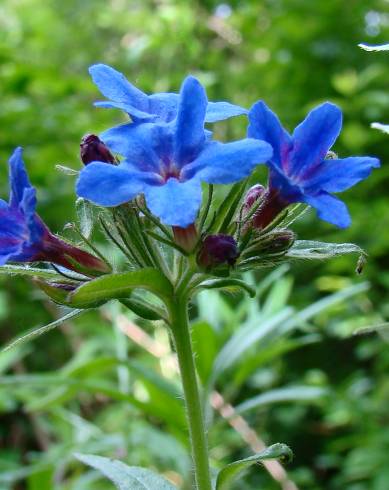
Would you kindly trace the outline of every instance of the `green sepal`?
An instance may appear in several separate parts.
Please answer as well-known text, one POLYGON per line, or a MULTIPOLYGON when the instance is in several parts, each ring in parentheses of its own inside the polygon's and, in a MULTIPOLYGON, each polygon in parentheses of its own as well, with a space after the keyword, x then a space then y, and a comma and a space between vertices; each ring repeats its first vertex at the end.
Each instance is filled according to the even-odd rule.
POLYGON ((151 292, 165 302, 169 301, 173 293, 173 289, 171 284, 165 276, 159 271, 153 268, 146 268, 129 272, 114 274, 108 274, 84 284, 68 295, 68 301, 72 307, 81 308, 94 306, 100 302, 106 302, 113 299, 128 299, 132 291, 137 288, 145 289, 151 292))
POLYGON ((66 175, 71 176, 75 176, 79 174, 79 171, 69 167, 62 165, 59 164, 55 165, 56 170, 66 175))
MULTIPOLYGON (((69 306, 69 303, 67 299, 69 294, 69 290, 62 289, 54 284, 57 283, 51 283, 41 280, 37 278, 34 278, 34 284, 38 287, 51 299, 55 302, 62 305, 69 306)), ((70 282, 66 284, 71 284, 70 282)))
POLYGON ((218 473, 215 490, 227 490, 232 482, 236 479, 241 472, 253 465, 260 463, 264 460, 277 459, 284 463, 288 463, 292 460, 293 454, 290 448, 286 444, 277 443, 252 456, 249 457, 242 460, 236 461, 226 466, 218 473))
POLYGON ((129 309, 141 318, 152 321, 160 320, 164 320, 166 317, 163 310, 159 307, 143 300, 137 298, 131 297, 127 299, 121 299, 120 302, 129 309))
POLYGON ((38 277, 42 279, 55 280, 63 280, 63 276, 53 270, 34 267, 15 265, 5 265, 0 267, 0 274, 13 275, 22 275, 29 276, 38 277))
POLYGON ((76 211, 77 215, 80 225, 80 230, 83 236, 84 236, 88 239, 91 237, 94 225, 94 217, 92 204, 88 201, 82 198, 78 198, 76 201, 76 211))
POLYGON ((113 482, 118 490, 177 490, 177 487, 161 476, 156 474, 149 470, 141 467, 127 466, 121 461, 99 456, 75 453, 75 457, 82 462, 101 472, 106 477, 113 482))
POLYGON ((217 289, 234 290, 237 288, 243 289, 253 299, 256 295, 256 290, 242 280, 235 278, 227 278, 225 279, 214 279, 206 280, 196 287, 196 290, 205 289, 217 289))
POLYGON ((216 217, 212 225, 211 230, 208 230, 208 233, 226 233, 231 223, 238 208, 239 203, 245 190, 247 183, 247 178, 244 181, 234 184, 218 209, 216 217))

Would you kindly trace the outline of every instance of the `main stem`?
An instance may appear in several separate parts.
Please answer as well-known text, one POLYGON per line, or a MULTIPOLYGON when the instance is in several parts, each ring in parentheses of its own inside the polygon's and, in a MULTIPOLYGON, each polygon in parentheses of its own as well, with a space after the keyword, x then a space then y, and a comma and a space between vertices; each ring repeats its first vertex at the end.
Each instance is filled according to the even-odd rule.
POLYGON ((188 320, 187 307, 187 302, 184 298, 180 298, 170 307, 171 323, 171 327, 175 344, 183 386, 190 437, 191 446, 195 472, 196 490, 212 490, 208 454, 207 441, 196 373, 188 320))

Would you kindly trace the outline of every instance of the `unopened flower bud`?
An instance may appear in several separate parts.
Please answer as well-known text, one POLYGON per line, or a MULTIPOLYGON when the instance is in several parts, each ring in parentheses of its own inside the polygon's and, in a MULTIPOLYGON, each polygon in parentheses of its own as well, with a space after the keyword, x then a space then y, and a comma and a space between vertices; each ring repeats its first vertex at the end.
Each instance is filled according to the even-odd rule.
POLYGON ((245 212, 249 211, 249 210, 254 204, 256 202, 264 195, 266 191, 265 187, 259 184, 255 184, 257 185, 252 186, 247 192, 244 199, 243 208, 245 212))
POLYGON ((99 258, 83 250, 68 243, 54 235, 46 228, 44 234, 40 249, 31 261, 43 261, 52 263, 66 268, 75 272, 83 274, 89 277, 93 277, 112 272, 107 264, 99 258))
POLYGON ((185 228, 174 226, 172 227, 174 238, 175 243, 188 253, 192 252, 196 245, 198 240, 198 234, 195 226, 196 225, 192 224, 185 228))
POLYGON ((87 134, 82 138, 80 146, 80 155, 82 162, 86 165, 94 161, 104 162, 112 164, 115 164, 116 160, 108 148, 96 135, 92 134, 87 134))
POLYGON ((256 258, 259 260, 262 258, 283 254, 293 245, 296 237, 293 231, 286 229, 284 230, 275 230, 262 236, 260 235, 250 243, 244 252, 245 259, 250 258, 256 258))
POLYGON ((239 255, 237 244, 235 240, 232 236, 223 234, 208 235, 204 241, 198 254, 197 259, 198 264, 205 269, 212 269, 222 265, 227 265, 231 266, 234 265, 239 255))

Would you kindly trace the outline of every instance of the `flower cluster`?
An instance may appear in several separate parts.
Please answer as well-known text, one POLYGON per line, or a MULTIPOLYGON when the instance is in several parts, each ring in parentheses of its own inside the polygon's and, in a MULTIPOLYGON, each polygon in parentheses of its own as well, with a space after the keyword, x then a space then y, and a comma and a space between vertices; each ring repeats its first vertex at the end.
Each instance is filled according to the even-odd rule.
MULTIPOLYGON (((330 151, 341 129, 342 115, 339 107, 327 102, 312 110, 291 136, 282 126, 276 115, 260 100, 250 110, 225 102, 209 102, 204 88, 196 78, 188 76, 183 82, 179 93, 160 93, 147 95, 133 85, 120 73, 107 65, 99 64, 89 68, 92 79, 107 100, 94 103, 99 107, 121 109, 131 118, 127 123, 106 130, 100 137, 89 133, 81 140, 80 157, 84 167, 80 170, 76 185, 77 196, 107 209, 108 221, 102 223, 106 235, 139 267, 159 267, 158 251, 153 251, 152 244, 156 240, 194 257, 200 270, 216 274, 215 270, 246 269, 261 262, 283 256, 294 244, 296 236, 291 231, 274 225, 292 203, 304 203, 316 209, 319 217, 342 228, 350 225, 350 218, 345 204, 333 195, 351 187, 368 176, 380 164, 376 158, 366 157, 339 158, 330 151), (247 138, 232 142, 217 142, 205 125, 236 116, 248 117, 247 138), (248 192, 240 205, 248 179, 259 163, 269 167, 269 177, 267 186, 256 183, 248 192), (234 191, 218 209, 212 199, 212 184, 235 184, 234 191), (204 184, 210 184, 207 203, 202 206, 204 184)), ((36 213, 35 189, 30 184, 21 156, 21 149, 16 149, 10 160, 10 203, 0 202, 0 263, 46 261, 92 276, 111 270, 104 261, 54 236, 36 213)))
POLYGON ((91 77, 100 90, 111 101, 97 102, 96 106, 122 109, 131 117, 132 122, 106 131, 101 137, 110 149, 124 158, 117 167, 104 165, 98 160, 82 171, 77 186, 77 194, 102 206, 116 206, 130 200, 143 192, 148 207, 164 224, 185 227, 194 222, 201 203, 201 182, 213 184, 227 184, 246 178, 259 163, 266 163, 270 170, 267 198, 254 218, 254 225, 259 228, 266 227, 282 209, 295 202, 303 202, 317 209, 319 217, 340 227, 348 227, 350 220, 346 205, 331 194, 347 189, 368 176, 372 168, 380 166, 377 158, 363 157, 325 159, 340 132, 342 121, 341 110, 333 104, 325 103, 313 110, 295 130, 292 136, 282 127, 276 115, 260 100, 249 111, 225 102, 208 102, 204 89, 194 77, 188 77, 183 83, 180 94, 162 93, 148 96, 128 82, 122 74, 106 65, 98 64, 90 68, 91 77), (203 124, 248 113, 248 139, 226 144, 212 141, 203 124))

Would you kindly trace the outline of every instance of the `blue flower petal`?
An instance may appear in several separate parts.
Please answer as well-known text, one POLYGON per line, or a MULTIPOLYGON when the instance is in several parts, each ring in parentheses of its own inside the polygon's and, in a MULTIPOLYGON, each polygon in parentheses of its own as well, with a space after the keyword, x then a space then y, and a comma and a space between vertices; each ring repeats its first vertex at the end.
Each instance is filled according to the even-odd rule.
POLYGON ((108 65, 100 64, 96 64, 89 67, 89 72, 94 82, 104 96, 114 102, 128 104, 141 111, 148 112, 148 96, 145 94, 130 83, 123 74, 117 71, 108 65))
POLYGON ((93 202, 98 205, 110 207, 119 205, 129 201, 142 191, 145 185, 141 178, 143 177, 142 173, 135 174, 127 169, 123 166, 116 166, 100 162, 92 162, 85 167, 80 173, 77 181, 76 188, 77 195, 93 202))
POLYGON ((207 104, 207 97, 204 89, 198 80, 190 76, 184 80, 180 94, 180 102, 176 122, 174 159, 176 164, 181 168, 187 163, 195 159, 205 142, 206 138, 204 130, 204 121, 207 104))
POLYGON ((219 101, 221 102, 208 102, 205 118, 205 122, 212 123, 234 117, 242 115, 246 115, 248 113, 247 109, 241 107, 227 102, 219 101))
POLYGON ((15 209, 6 208, 0 210, 0 265, 4 265, 12 256, 19 254, 22 248, 24 240, 26 239, 27 232, 22 213, 21 213, 15 209))
POLYGON ((174 93, 159 93, 148 96, 150 113, 156 116, 158 116, 161 121, 168 122, 172 121, 176 117, 177 113, 177 109, 179 104, 179 95, 174 93))
POLYGON ((198 179, 192 179, 184 182, 180 182, 174 178, 170 178, 164 185, 158 186, 147 186, 144 191, 147 205, 152 213, 161 219, 164 224, 174 226, 187 227, 195 221, 199 209, 201 205, 202 195, 201 185, 198 179))
POLYGON ((23 199, 24 192, 26 188, 32 188, 32 187, 27 174, 22 157, 22 153, 23 151, 21 147, 17 147, 9 159, 9 170, 10 190, 10 194, 9 203, 11 207, 18 207, 23 199))
POLYGON ((188 179, 194 176, 206 182, 216 184, 227 184, 238 181, 249 175, 257 164, 263 163, 270 159, 273 153, 272 148, 268 143, 262 141, 251 139, 245 139, 238 141, 224 144, 219 142, 214 142, 208 143, 204 150, 195 161, 184 167, 182 174, 183 178, 188 179))
POLYGON ((269 188, 274 190, 276 189, 284 201, 291 203, 298 202, 303 202, 303 189, 295 184, 286 176, 281 168, 276 164, 272 162, 268 163, 269 169, 269 188))
POLYGON ((340 109, 332 103, 326 102, 311 111, 303 122, 295 128, 293 135, 293 151, 291 157, 287 163, 286 172, 290 175, 298 176, 310 169, 320 164, 334 143, 340 132, 342 124, 342 114, 340 109))
POLYGON ((276 163, 279 167, 288 158, 288 154, 292 147, 292 141, 288 132, 284 129, 275 113, 271 111, 263 101, 259 101, 249 110, 249 124, 247 133, 250 138, 254 138, 268 142, 273 148, 274 153, 273 154, 272 161, 276 163))
POLYGON ((115 127, 104 132, 101 136, 102 141, 113 151, 125 156, 127 160, 140 170, 150 172, 163 172, 163 168, 169 159, 173 151, 173 140, 172 129, 168 125, 147 123, 140 124, 130 123, 115 127))
POLYGON ((122 110, 128 114, 134 122, 141 121, 152 121, 158 118, 156 115, 147 113, 148 112, 141 111, 129 104, 124 103, 120 103, 105 101, 98 101, 94 102, 95 107, 110 108, 114 108, 122 110))
POLYGON ((349 157, 342 159, 331 159, 325 160, 313 171, 309 177, 308 183, 310 190, 321 189, 327 192, 341 192, 348 189, 370 175, 373 168, 378 168, 380 164, 378 159, 369 157, 349 157))
POLYGON ((325 192, 322 192, 316 195, 311 195, 305 194, 303 200, 308 204, 316 209, 318 217, 325 221, 329 222, 341 228, 347 228, 351 223, 351 219, 346 205, 342 201, 331 195, 325 192))

